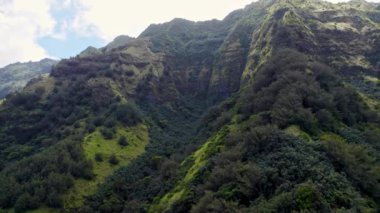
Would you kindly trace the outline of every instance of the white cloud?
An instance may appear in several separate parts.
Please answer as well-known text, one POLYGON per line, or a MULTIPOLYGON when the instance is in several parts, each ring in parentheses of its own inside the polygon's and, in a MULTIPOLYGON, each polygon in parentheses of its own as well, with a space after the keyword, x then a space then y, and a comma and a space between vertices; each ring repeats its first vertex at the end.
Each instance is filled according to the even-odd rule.
MULTIPOLYGON (((97 32, 99 36, 108 41, 118 35, 125 34, 136 37, 150 24, 167 22, 176 17, 196 21, 208 20, 213 18, 220 19, 224 18, 228 13, 236 9, 241 8, 254 0, 165 0, 156 1, 148 0, 106 0, 78 0, 84 9, 78 15, 77 24, 82 27, 85 25, 92 26, 92 32, 97 32)), ((332 2, 343 2, 349 0, 328 0, 332 2)), ((370 0, 378 2, 380 0, 370 0)))
POLYGON ((55 32, 51 36, 51 37, 62 40, 66 39, 69 33, 74 33, 80 37, 85 37, 97 35, 97 33, 92 24, 85 21, 83 15, 87 10, 83 4, 78 0, 50 0, 52 5, 51 13, 56 14, 57 13, 61 13, 61 15, 57 15, 57 24, 55 32), (62 17, 62 13, 67 15, 62 17))
POLYGON ((251 0, 170 0, 153 1, 149 0, 141 0, 137 1, 133 0, 79 0, 85 9, 79 15, 81 23, 85 23, 96 27, 99 31, 100 36, 105 39, 109 40, 118 35, 123 34, 127 34, 131 36, 138 36, 149 24, 165 22, 177 17, 197 21, 213 19, 214 18, 221 19, 234 9, 241 8, 253 1, 251 0))
POLYGON ((49 14, 49 0, 35 0, 31 1, 27 0, 15 0, 11 1, 7 0, 0 0, 0 6, 1 10, 0 17, 0 38, 1 42, 0 49, 0 67, 16 61, 21 61, 38 60, 47 56, 46 51, 36 43, 36 38, 43 35, 51 33, 54 25, 54 21, 49 14))

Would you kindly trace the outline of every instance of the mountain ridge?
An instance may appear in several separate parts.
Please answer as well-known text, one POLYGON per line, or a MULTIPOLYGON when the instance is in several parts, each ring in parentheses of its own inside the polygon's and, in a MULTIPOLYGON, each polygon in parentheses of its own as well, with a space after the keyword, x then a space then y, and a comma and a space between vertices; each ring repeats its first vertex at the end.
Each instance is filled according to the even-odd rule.
POLYGON ((13 64, 8 65, 0 69, 0 99, 4 98, 7 95, 12 92, 16 92, 22 90, 24 86, 28 83, 28 81, 34 78, 44 75, 49 74, 51 69, 58 61, 46 58, 36 62, 30 62, 22 63, 18 62, 13 64))

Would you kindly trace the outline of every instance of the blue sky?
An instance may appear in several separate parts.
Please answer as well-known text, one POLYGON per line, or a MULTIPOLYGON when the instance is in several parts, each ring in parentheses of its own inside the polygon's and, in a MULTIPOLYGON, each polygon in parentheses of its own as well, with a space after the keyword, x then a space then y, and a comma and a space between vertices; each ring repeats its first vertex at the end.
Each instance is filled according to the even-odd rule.
MULTIPOLYGON (((59 59, 74 56, 89 46, 100 47, 105 45, 119 35, 126 35, 137 37, 149 24, 166 22, 176 18, 183 18, 195 21, 200 21, 214 19, 222 19, 231 11, 242 8, 254 0, 163 0, 157 1, 147 0, 34 0, 0 0, 0 39, 2 43, 0 47, 0 67, 16 62, 36 61, 47 57, 59 59)), ((340 0, 329 0, 336 2, 340 0)))
POLYGON ((77 32, 68 25, 72 24, 75 20, 82 9, 83 8, 74 1, 70 1, 66 7, 62 7, 58 4, 53 6, 50 11, 52 17, 56 23, 53 29, 54 34, 40 37, 37 39, 37 43, 45 50, 48 56, 55 58, 67 58, 73 56, 77 54, 89 46, 97 47, 98 48, 103 46, 106 44, 106 40, 102 38, 96 33, 96 29, 90 29, 96 27, 92 26, 83 26, 86 27, 87 34, 83 35, 77 32))
POLYGON ((75 55, 85 49, 86 47, 91 46, 99 48, 105 45, 105 41, 100 38, 95 36, 85 37, 80 37, 74 34, 68 36, 63 40, 54 38, 49 36, 43 37, 38 39, 38 44, 45 49, 48 55, 53 58, 68 58, 75 55))

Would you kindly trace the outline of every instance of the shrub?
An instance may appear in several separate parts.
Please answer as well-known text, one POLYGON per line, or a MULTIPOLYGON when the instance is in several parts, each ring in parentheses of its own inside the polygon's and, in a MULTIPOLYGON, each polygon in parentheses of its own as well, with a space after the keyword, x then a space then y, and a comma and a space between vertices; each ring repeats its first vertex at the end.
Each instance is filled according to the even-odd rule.
POLYGON ((90 123, 89 125, 88 123, 87 130, 90 134, 91 133, 95 131, 96 130, 96 126, 92 123, 90 123))
POLYGON ((93 124, 98 127, 99 126, 101 126, 103 124, 104 120, 104 118, 100 116, 96 117, 93 121, 93 124))
POLYGON ((121 136, 119 139, 118 144, 119 142, 119 145, 123 146, 127 146, 128 144, 127 140, 125 136, 121 136))
POLYGON ((128 77, 131 77, 135 74, 133 70, 128 70, 125 72, 128 77))
POLYGON ((299 209, 299 210, 303 210, 318 209, 320 204, 321 204, 321 200, 319 191, 311 184, 307 183, 305 183, 298 186, 295 192, 295 200, 299 209))
POLYGON ((21 195, 17 200, 14 207, 16 213, 19 212, 24 212, 25 210, 29 210, 38 208, 40 204, 36 198, 31 196, 29 193, 25 193, 21 195))
POLYGON ((114 133, 112 132, 113 131, 107 128, 102 128, 101 131, 102 136, 103 134, 104 139, 110 140, 111 139, 114 137, 114 133))
POLYGON ((115 154, 112 154, 109 159, 109 163, 113 165, 117 165, 119 162, 119 161, 115 154))
POLYGON ((28 93, 18 93, 16 94, 11 96, 10 99, 10 103, 15 106, 24 106, 28 109, 32 108, 39 99, 39 98, 36 94, 28 93))
POLYGON ((101 154, 100 153, 96 153, 95 156, 95 160, 98 162, 102 162, 103 160, 103 158, 101 154))
POLYGON ((333 113, 331 113, 325 109, 321 109, 316 113, 316 117, 318 120, 320 127, 323 129, 331 130, 334 129, 334 118, 332 114, 333 113))
POLYGON ((115 127, 116 125, 116 119, 112 116, 108 118, 107 119, 104 123, 105 126, 109 128, 115 127))
POLYGON ((117 120, 127 125, 134 125, 142 121, 142 116, 140 112, 138 111, 136 106, 130 103, 126 104, 121 104, 117 107, 116 112, 116 114, 117 120))
POLYGON ((48 195, 47 196, 47 200, 46 200, 48 208, 49 207, 58 208, 62 207, 62 196, 57 193, 53 191, 53 192, 48 195))

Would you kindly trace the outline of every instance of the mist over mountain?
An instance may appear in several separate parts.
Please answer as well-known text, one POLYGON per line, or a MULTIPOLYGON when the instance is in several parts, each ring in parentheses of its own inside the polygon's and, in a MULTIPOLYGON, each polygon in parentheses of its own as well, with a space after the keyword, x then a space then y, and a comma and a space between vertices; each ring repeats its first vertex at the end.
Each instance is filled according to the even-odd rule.
POLYGON ((49 76, 32 81, 21 92, 10 95, 0 106, 0 212, 22 212, 33 210, 44 212, 378 212, 380 206, 380 5, 359 0, 338 4, 317 0, 261 0, 229 14, 225 19, 200 22, 177 19, 167 23, 150 25, 138 38, 121 36, 103 48, 90 47, 75 57, 62 60, 54 66, 49 76))

